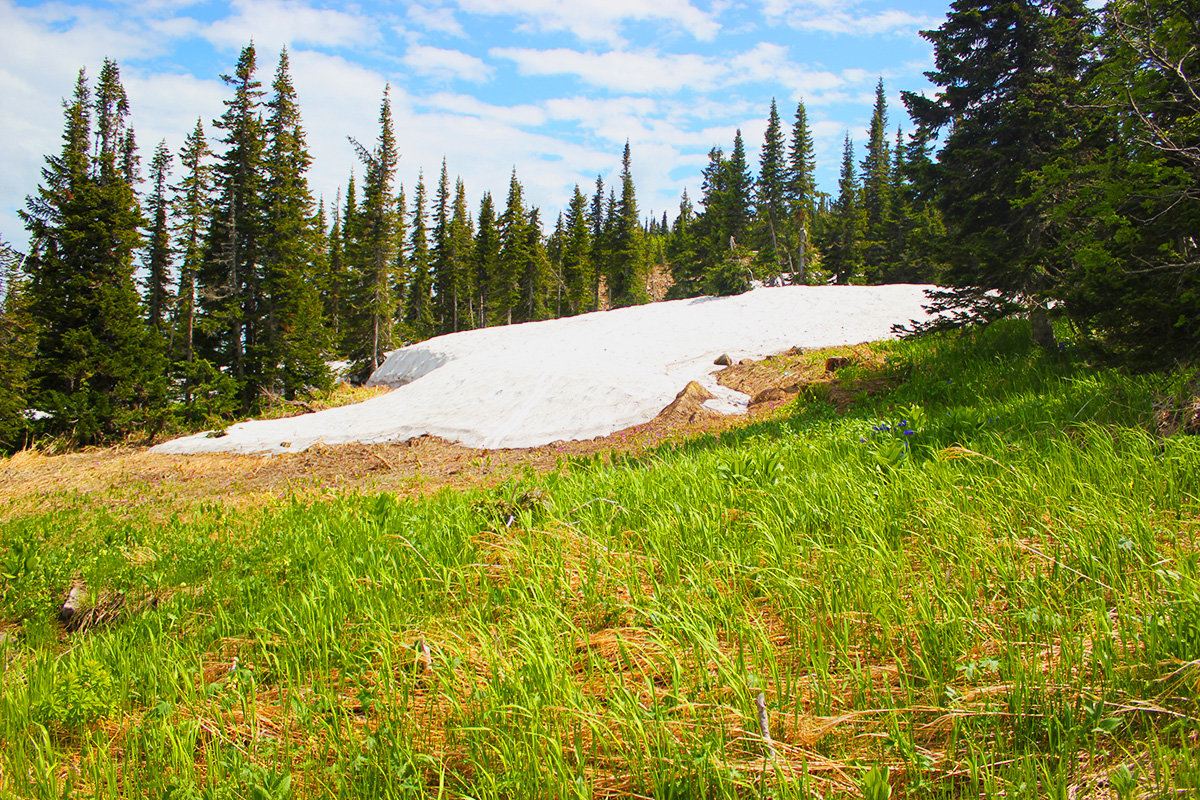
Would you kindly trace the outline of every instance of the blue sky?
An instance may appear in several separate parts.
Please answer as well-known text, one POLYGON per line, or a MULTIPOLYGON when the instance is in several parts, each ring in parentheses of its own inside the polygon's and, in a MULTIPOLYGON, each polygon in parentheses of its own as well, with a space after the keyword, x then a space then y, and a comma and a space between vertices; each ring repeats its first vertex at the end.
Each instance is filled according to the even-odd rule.
POLYGON ((421 169, 432 186, 445 157, 450 174, 463 177, 474 212, 485 189, 502 199, 514 166, 528 199, 551 222, 578 182, 588 191, 599 173, 611 186, 625 141, 629 140, 641 211, 674 214, 682 189, 698 197, 700 171, 712 146, 729 147, 739 127, 755 166, 772 97, 787 123, 803 98, 817 143, 818 181, 825 191, 835 191, 843 133, 863 142, 878 78, 884 78, 891 126, 909 125, 899 100, 900 89, 926 90, 932 50, 917 31, 939 25, 949 4, 923 0, 429 0, 418 3, 327 4, 314 0, 141 0, 37 3, 0 0, 0 227, 0 236, 22 247, 27 239, 15 214, 38 183, 44 155, 60 148, 63 98, 70 94, 79 67, 95 77, 105 56, 117 59, 131 100, 132 118, 145 163, 159 139, 175 151, 199 116, 209 131, 227 93, 218 75, 231 72, 241 47, 253 39, 258 52, 260 79, 268 86, 282 46, 287 46, 314 164, 309 181, 328 203, 358 163, 346 136, 373 143, 383 87, 390 83, 401 157, 400 180, 411 189, 421 169))

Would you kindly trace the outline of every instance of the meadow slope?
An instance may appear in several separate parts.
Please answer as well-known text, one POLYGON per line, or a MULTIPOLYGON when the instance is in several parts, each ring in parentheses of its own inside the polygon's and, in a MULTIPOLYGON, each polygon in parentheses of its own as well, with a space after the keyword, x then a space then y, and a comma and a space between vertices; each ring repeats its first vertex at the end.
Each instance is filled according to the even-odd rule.
POLYGON ((803 387, 783 408, 748 425, 620 454, 567 456, 545 473, 532 468, 497 485, 414 497, 346 492, 276 501, 257 511, 200 500, 112 507, 102 495, 76 494, 11 517, 1 530, 0 793, 20 797, 309 797, 1005 797, 1177 797, 1200 791, 1200 439, 1159 427, 1192 392, 1187 373, 1134 376, 1092 365, 1070 349, 1053 357, 1028 349, 1028 329, 1013 323, 964 336, 879 344, 879 357, 803 387), (83 600, 65 620, 57 614, 72 587, 83 600))

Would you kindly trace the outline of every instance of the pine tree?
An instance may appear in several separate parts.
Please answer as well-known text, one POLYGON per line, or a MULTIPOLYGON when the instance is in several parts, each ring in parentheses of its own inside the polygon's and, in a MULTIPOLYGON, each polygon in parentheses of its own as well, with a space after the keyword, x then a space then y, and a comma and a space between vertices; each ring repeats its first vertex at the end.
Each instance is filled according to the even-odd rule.
POLYGON ((331 344, 335 352, 342 353, 342 299, 349 286, 350 281, 344 260, 341 215, 341 191, 339 187, 333 206, 333 217, 326 241, 326 279, 322 287, 323 314, 329 327, 331 344))
POLYGON ((606 212, 604 184, 602 176, 597 175, 594 193, 591 198, 588 219, 591 233, 592 253, 593 289, 594 297, 591 310, 599 310, 601 306, 601 281, 610 268, 611 243, 606 235, 608 228, 606 212))
POLYGON ((115 62, 105 61, 93 100, 83 70, 79 74, 73 99, 67 106, 61 155, 46 158, 44 182, 21 215, 31 235, 32 251, 24 266, 29 277, 28 314, 37 330, 37 348, 31 378, 35 387, 34 406, 51 414, 47 427, 85 444, 105 440, 142 426, 162 409, 166 384, 157 349, 150 343, 133 277, 135 253, 142 243, 140 232, 143 222, 132 184, 136 162, 128 120, 129 107, 115 62), (91 147, 92 119, 96 119, 95 146, 91 147))
POLYGON ((471 263, 473 234, 467 203, 465 186, 461 178, 456 180, 455 194, 449 228, 446 257, 448 274, 451 278, 447 290, 449 294, 448 302, 452 315, 449 330, 454 332, 471 323, 470 299, 473 294, 471 263))
POLYGON ((267 143, 263 158, 264 181, 261 283, 260 295, 262 326, 254 359, 259 383, 270 390, 280 389, 289 400, 302 388, 327 386, 330 379, 324 360, 327 343, 317 276, 314 271, 323 232, 317 229, 314 205, 305 175, 312 161, 307 149, 295 91, 291 79, 287 49, 283 49, 273 82, 266 126, 267 143))
POLYGON ((256 54, 253 45, 243 47, 233 75, 221 75, 222 81, 233 90, 233 98, 225 101, 225 112, 213 125, 225 133, 220 141, 226 146, 216 165, 216 201, 205 246, 206 261, 198 277, 198 305, 202 315, 200 330, 204 335, 206 355, 219 367, 226 368, 238 384, 241 407, 248 411, 259 402, 259 384, 247 362, 246 350, 255 346, 258 333, 258 299, 263 221, 263 155, 265 136, 260 111, 263 92, 256 77, 256 54))
POLYGON ((430 263, 434 301, 435 328, 437 333, 448 333, 453 326, 455 292, 453 266, 450 255, 450 203, 448 171, 444 157, 431 215, 433 221, 430 263))
POLYGON ((613 307, 634 305, 646 301, 645 280, 646 265, 642 230, 639 221, 635 190, 631 172, 630 144, 626 142, 622 158, 621 195, 615 209, 609 270, 607 274, 609 293, 613 307))
POLYGON ((485 192, 482 198, 473 248, 472 260, 474 276, 474 296, 479 306, 474 311, 478 318, 477 326, 481 328, 488 326, 495 315, 495 303, 491 300, 494 290, 494 285, 498 277, 500 254, 500 233, 498 229, 493 200, 490 192, 485 192))
POLYGON ((29 434, 29 421, 26 416, 32 389, 30 378, 37 345, 37 330, 28 310, 28 289, 21 273, 24 255, 16 252, 8 243, 0 238, 0 452, 11 453, 26 445, 29 434))
POLYGON ((404 320, 415 337, 419 339, 427 338, 435 333, 436 322, 434 318, 433 299, 431 295, 432 279, 427 227, 426 192, 423 174, 419 173, 413 200, 407 257, 409 277, 404 315, 404 320))
POLYGON ((785 192, 789 213, 788 241, 794 282, 802 283, 806 282, 811 248, 810 243, 815 233, 816 210, 818 198, 815 180, 815 162, 814 145, 808 124, 805 106, 801 100, 796 109, 788 155, 788 171, 785 192))
MULTIPOLYGON (((212 155, 209 149, 201 120, 197 119, 196 126, 186 139, 179 155, 184 174, 173 198, 172 209, 175 222, 175 232, 181 257, 178 287, 176 291, 175 320, 173 327, 179 342, 178 353, 174 348, 171 357, 190 365, 194 359, 194 338, 196 319, 196 277, 205 263, 204 236, 211 223, 213 167, 208 162, 212 155)), ((190 376, 185 385, 185 402, 190 402, 190 376)))
POLYGON ((393 280, 394 258, 397 250, 396 233, 396 212, 394 208, 392 191, 397 159, 390 100, 390 87, 385 87, 379 115, 380 132, 375 149, 370 151, 354 140, 350 139, 366 168, 361 208, 355 215, 359 238, 356 254, 358 274, 358 310, 363 316, 363 329, 358 332, 366 346, 358 345, 351 355, 361 359, 372 373, 382 362, 384 353, 391 345, 396 303, 396 295, 393 280))
POLYGON ((748 244, 751 221, 755 210, 753 202, 754 183, 749 170, 742 135, 740 129, 736 131, 732 150, 729 158, 725 163, 726 176, 723 195, 720 199, 721 213, 723 220, 723 233, 729 236, 735 244, 748 244))
POLYGON ((1054 256, 1053 203, 1038 196, 1036 175, 1058 157, 1071 138, 1075 113, 1070 108, 1081 85, 1087 17, 1084 3, 1056 0, 958 0, 939 29, 921 33, 934 45, 935 69, 926 75, 939 90, 933 98, 903 93, 911 117, 929 134, 946 133, 935 169, 938 200, 950 236, 952 269, 942 277, 959 289, 949 303, 970 306, 976 318, 987 319, 1010 313, 1018 302, 1032 313, 1035 340, 1048 347, 1054 342, 1045 310, 1065 265, 1054 256))
POLYGON ((698 251, 699 246, 695 230, 695 212, 686 190, 682 194, 678 213, 668 241, 667 251, 672 279, 672 285, 667 297, 671 299, 697 296, 703 292, 703 277, 704 271, 698 251))
POLYGON ((861 214, 859 181, 855 171, 853 144, 847 132, 844 142, 843 157, 839 181, 839 194, 830 213, 826 231, 827 239, 824 251, 824 265, 831 272, 836 283, 847 284, 861 273, 861 214))
POLYGON ((549 260, 545 249, 539 209, 535 208, 530 209, 524 229, 525 241, 525 259, 519 281, 520 288, 518 305, 520 322, 543 320, 550 316, 546 304, 549 293, 549 260))
POLYGON ((789 273, 794 270, 785 265, 786 249, 783 242, 786 213, 786 179, 787 167, 781 123, 775 101, 772 99, 764 141, 760 156, 760 175, 757 185, 758 222, 760 227, 759 242, 759 259, 765 266, 765 273, 770 276, 777 276, 786 268, 789 273))
POLYGON ((887 237, 886 225, 890 201, 891 157, 886 135, 887 118, 886 99, 882 78, 877 84, 875 104, 869 129, 866 154, 861 164, 862 254, 864 269, 869 281, 878 282, 886 269, 887 237))
POLYGON ((578 314, 592 309, 594 301, 594 273, 591 259, 592 237, 588 222, 587 200, 577 183, 563 223, 564 235, 561 260, 562 266, 562 277, 565 288, 567 314, 578 314))
MULTIPOLYGON (((1108 3, 1098 44, 1103 61, 1090 71, 1087 91, 1074 117, 1074 134, 1061 155, 1039 175, 1041 194, 1055 214, 1056 249, 1068 266, 1054 291, 1076 328, 1088 334, 1102 351, 1129 359, 1139 366, 1177 362, 1182 354, 1200 352, 1200 247, 1193 232, 1200 229, 1200 134, 1200 68, 1195 57, 1200 31, 1200 4, 1195 0, 1146 0, 1108 3)), ((1046 23, 1056 42, 1071 43, 1083 13, 1064 1, 1046 23)))
POLYGON ((170 289, 169 285, 172 256, 170 231, 168 216, 167 180, 173 159, 165 141, 161 141, 154 152, 150 166, 152 190, 147 202, 151 225, 145 260, 146 270, 147 320, 154 333, 161 338, 164 333, 166 315, 170 299, 170 289))
POLYGON ((521 281, 529 259, 527 230, 528 220, 523 199, 523 191, 514 169, 511 177, 505 209, 498 220, 500 243, 498 270, 492 283, 493 297, 498 318, 510 325, 513 321, 513 314, 518 308, 521 298, 521 281))

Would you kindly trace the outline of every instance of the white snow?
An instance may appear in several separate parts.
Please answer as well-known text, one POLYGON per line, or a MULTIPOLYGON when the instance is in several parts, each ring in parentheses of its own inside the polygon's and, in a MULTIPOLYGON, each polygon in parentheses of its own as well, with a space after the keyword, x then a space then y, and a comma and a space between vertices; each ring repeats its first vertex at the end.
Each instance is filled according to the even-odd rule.
POLYGON ((708 405, 729 414, 744 411, 748 397, 716 385, 714 360, 725 353, 733 360, 763 358, 795 347, 816 348, 892 338, 891 325, 924 318, 925 285, 795 286, 757 289, 736 297, 688 299, 587 314, 564 319, 475 330, 442 336, 394 351, 368 382, 398 388, 365 402, 285 419, 250 421, 230 426, 224 436, 193 435, 158 445, 153 451, 167 453, 236 452, 297 452, 316 444, 399 441, 427 434, 481 448, 533 447, 555 441, 593 438, 651 420, 690 380, 698 380, 719 398, 708 405))

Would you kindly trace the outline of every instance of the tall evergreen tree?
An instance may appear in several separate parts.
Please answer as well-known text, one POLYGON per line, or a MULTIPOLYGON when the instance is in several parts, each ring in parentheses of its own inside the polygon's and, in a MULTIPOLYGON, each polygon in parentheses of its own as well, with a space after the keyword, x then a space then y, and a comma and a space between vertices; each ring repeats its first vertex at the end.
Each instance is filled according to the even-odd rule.
POLYGON ((868 133, 866 153, 861 164, 862 256, 865 272, 869 281, 878 282, 886 269, 887 237, 886 224, 890 205, 891 155, 887 139, 887 108, 883 82, 880 78, 876 88, 875 103, 868 133))
POLYGON ((621 194, 615 209, 611 250, 611 259, 607 276, 611 304, 616 307, 638 304, 646 301, 645 280, 646 268, 643 235, 638 216, 635 187, 632 179, 630 145, 626 142, 622 159, 621 194))
POLYGON ((731 237, 735 244, 748 244, 751 222, 755 209, 753 201, 754 184, 746 157, 744 143, 740 129, 736 131, 730 158, 725 163, 726 176, 723 195, 720 199, 721 211, 724 228, 723 233, 731 237))
POLYGON ((150 164, 151 193, 147 202, 151 224, 147 250, 145 255, 147 319, 151 329, 159 338, 163 337, 170 297, 170 272, 172 253, 169 220, 168 176, 171 168, 172 156, 164 141, 160 141, 156 148, 150 164))
POLYGON ((409 278, 408 282, 404 320, 414 335, 419 338, 426 338, 435 332, 436 323, 431 292, 433 283, 432 279, 427 225, 426 192, 423 174, 419 173, 415 190, 411 217, 407 257, 409 278))
POLYGON ((839 194, 831 210, 825 230, 827 239, 824 249, 824 265, 832 274, 835 281, 840 284, 847 284, 861 272, 861 209, 859 197, 860 191, 858 179, 855 170, 853 144, 848 132, 844 139, 843 157, 839 181, 839 194))
POLYGON ((311 163, 290 72, 288 53, 283 49, 273 83, 265 130, 267 139, 263 162, 264 178, 261 297, 262 332, 256 339, 255 364, 260 383, 267 388, 279 388, 289 400, 303 387, 323 387, 330 382, 323 355, 328 347, 315 264, 324 255, 319 253, 323 231, 319 229, 306 174, 311 163))
POLYGON ((605 199, 605 188, 602 176, 597 175, 594 193, 591 198, 588 219, 591 234, 593 285, 594 298, 591 310, 599 310, 601 306, 601 281, 610 269, 611 254, 611 243, 606 233, 608 229, 605 199))
POLYGON ((473 233, 467 203, 465 186, 461 178, 456 180, 455 192, 446 247, 446 270, 448 278, 445 289, 448 294, 447 305, 450 309, 449 330, 454 332, 470 325, 471 315, 469 304, 473 291, 471 276, 472 239, 473 233))
MULTIPOLYGON (((174 327, 179 345, 172 353, 173 358, 190 365, 194 359, 194 338, 196 319, 196 278, 205 263, 204 235, 211 225, 213 168, 209 161, 211 154, 201 120, 197 119, 196 126, 186 139, 179 155, 181 165, 184 171, 173 198, 172 209, 175 222, 175 232, 181 257, 178 286, 176 290, 175 318, 174 327)), ((190 393, 191 377, 186 381, 190 393)), ((190 401, 190 394, 183 399, 190 401)))
POLYGON ((525 258, 519 281, 519 320, 523 322, 546 319, 550 315, 546 305, 550 289, 550 268, 548 256, 544 244, 544 238, 539 211, 536 207, 530 209, 524 229, 525 240, 525 258))
POLYGON ((367 347, 359 346, 352 355, 361 359, 372 373, 382 363, 384 352, 391 346, 396 304, 396 295, 393 284, 394 259, 396 252, 396 213, 393 203, 392 189, 398 157, 396 147, 390 101, 390 87, 385 87, 379 115, 380 132, 374 150, 368 150, 355 140, 351 140, 366 168, 361 208, 355 213, 360 243, 356 248, 359 299, 358 308, 363 320, 359 333, 367 347))
POLYGON ((67 104, 61 154, 49 157, 37 195, 28 199, 23 219, 31 235, 32 254, 24 262, 29 281, 28 314, 37 330, 37 348, 31 378, 35 387, 34 406, 51 414, 46 426, 85 444, 106 439, 143 425, 162 404, 165 384, 156 349, 149 342, 133 278, 135 253, 142 243, 139 230, 143 223, 131 180, 136 157, 128 148, 133 140, 128 124, 128 105, 115 62, 105 61, 93 100, 83 70, 79 75, 72 101, 67 104), (94 131, 96 144, 89 146, 94 131))
POLYGON ((523 191, 514 169, 511 177, 505 208, 498 220, 500 248, 498 267, 492 286, 497 318, 510 325, 521 301, 521 281, 529 259, 529 238, 527 234, 528 219, 523 198, 523 191))
POLYGON ((37 351, 37 330, 28 310, 28 287, 21 270, 25 257, 0 238, 0 452, 13 452, 26 444, 29 436, 29 421, 26 416, 31 394, 30 378, 37 351))
POLYGON ((942 278, 959 289, 949 300, 951 305, 969 305, 973 317, 988 318, 1013 312, 1014 302, 1029 307, 1036 339, 1045 346, 1054 342, 1045 311, 1065 265, 1054 256, 1053 203, 1038 196, 1036 175, 1058 157, 1071 138, 1086 52, 1090 16, 1082 0, 957 0, 940 28, 922 33, 934 46, 935 68, 926 75, 939 89, 932 98, 904 92, 905 103, 914 121, 930 134, 945 133, 935 170, 939 204, 950 236, 952 268, 942 278))
POLYGON ((679 211, 674 223, 668 242, 667 251, 672 279, 672 285, 668 295, 671 299, 696 296, 702 294, 704 271, 698 249, 699 245, 695 229, 696 218, 693 206, 685 189, 681 196, 679 211))
POLYGON ((498 277, 501 243, 491 192, 485 192, 481 200, 479 216, 473 247, 472 259, 474 278, 474 296, 478 307, 473 310, 477 317, 477 326, 481 328, 488 326, 494 317, 496 305, 492 299, 495 284, 498 277))
POLYGON ((431 213, 433 224, 431 235, 430 265, 432 276, 432 288, 434 299, 434 314, 436 333, 448 333, 453 327, 455 291, 455 278, 450 250, 450 202, 449 181, 446 161, 443 157, 440 175, 431 213))
POLYGON ((594 301, 594 276, 591 258, 592 236, 588 223, 587 199, 577 184, 569 204, 563 224, 564 232, 561 260, 567 314, 578 314, 592 309, 594 301))
POLYGON ((216 163, 216 200, 206 241, 204 266, 198 275, 198 306, 203 313, 200 328, 204 335, 206 356, 222 367, 238 382, 241 406, 248 411, 259 399, 259 382, 247 363, 246 350, 255 346, 258 333, 258 298, 263 227, 263 157, 265 134, 260 112, 263 92, 255 76, 257 65, 254 45, 243 47, 233 75, 222 75, 222 81, 233 90, 233 97, 225 102, 225 112, 213 125, 224 133, 220 141, 226 147, 216 163))
POLYGON ((814 230, 818 197, 815 179, 815 151, 805 107, 802 101, 797 104, 788 153, 788 165, 785 192, 789 213, 788 241, 794 280, 799 283, 805 283, 814 230))
POLYGON ((758 240, 759 259, 765 266, 765 272, 771 276, 779 275, 785 268, 786 254, 784 227, 787 216, 786 205, 787 169, 785 147, 780 118, 775 101, 772 99, 764 141, 760 154, 760 170, 757 185, 757 204, 760 233, 758 240))

